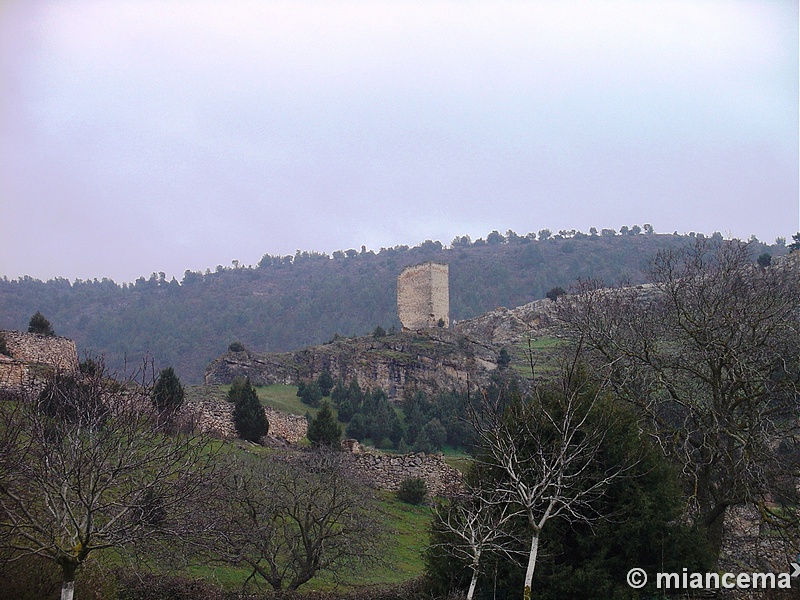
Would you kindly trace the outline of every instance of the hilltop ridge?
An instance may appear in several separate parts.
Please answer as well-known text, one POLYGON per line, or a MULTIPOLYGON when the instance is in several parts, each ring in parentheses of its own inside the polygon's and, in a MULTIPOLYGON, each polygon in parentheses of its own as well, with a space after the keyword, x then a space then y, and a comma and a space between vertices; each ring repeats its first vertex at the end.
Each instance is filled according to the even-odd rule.
MULTIPOLYGON (((378 253, 366 249, 337 252, 331 255, 299 251, 295 256, 277 257, 267 255, 254 267, 233 266, 203 273, 187 271, 180 282, 158 273, 121 286, 109 280, 71 282, 61 279, 44 282, 29 278, 17 280, 0 279, 0 329, 22 330, 34 312, 43 312, 62 334, 76 341, 81 351, 104 355, 109 368, 121 371, 126 361, 137 360, 146 354, 154 358, 158 367, 173 366, 184 382, 200 383, 206 366, 236 340, 258 353, 287 352, 328 341, 337 336, 364 336, 380 325, 387 331, 399 326, 396 308, 396 278, 406 266, 432 261, 450 265, 450 317, 457 321, 469 320, 502 307, 519 307, 540 299, 554 286, 567 289, 579 279, 598 278, 610 284, 622 280, 641 283, 649 259, 659 250, 693 243, 694 237, 668 234, 590 235, 568 232, 539 240, 536 235, 514 236, 510 233, 472 242, 458 237, 449 248, 429 240, 415 247, 382 248, 378 253)), ((784 247, 751 242, 754 258, 765 252, 778 257, 787 251, 784 247)))

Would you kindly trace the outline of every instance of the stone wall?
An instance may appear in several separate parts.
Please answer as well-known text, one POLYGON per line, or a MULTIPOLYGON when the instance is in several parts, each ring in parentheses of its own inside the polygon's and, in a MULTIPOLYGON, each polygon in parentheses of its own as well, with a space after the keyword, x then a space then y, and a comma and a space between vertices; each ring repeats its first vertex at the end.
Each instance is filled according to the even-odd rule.
MULTIPOLYGON (((234 405, 222 399, 214 398, 199 398, 186 401, 181 411, 181 420, 186 423, 191 423, 199 430, 216 436, 228 438, 237 436, 233 419, 234 405)), ((267 406, 264 411, 269 423, 269 429, 268 436, 292 443, 296 443, 305 437, 307 432, 307 422, 306 417, 279 412, 267 406)))
POLYGON ((419 478, 425 481, 430 494, 436 496, 448 496, 456 494, 462 489, 462 477, 460 472, 446 464, 441 454, 429 455, 425 453, 397 455, 363 451, 363 447, 354 440, 343 440, 343 450, 348 451, 354 476, 374 487, 391 491, 398 490, 403 480, 411 478, 419 478))
POLYGON ((27 333, 15 331, 0 331, 0 335, 5 339, 6 346, 12 358, 27 363, 35 363, 49 365, 67 371, 78 371, 78 356, 75 342, 67 338, 56 336, 46 336, 39 334, 27 333))
POLYGON ((8 357, 4 355, 0 355, 0 389, 20 390, 29 379, 29 373, 27 364, 21 361, 8 357))
POLYGON ((402 271, 398 278, 397 285, 397 297, 398 315, 404 330, 416 330, 438 326, 439 319, 443 321, 445 327, 449 327, 449 265, 429 262, 419 265, 409 267, 402 271))
POLYGON ((308 428, 308 423, 305 417, 281 412, 266 406, 265 412, 270 425, 269 430, 269 436, 278 438, 293 443, 299 442, 306 436, 308 428))
MULTIPOLYGON (((778 573, 793 572, 790 563, 796 561, 796 551, 792 549, 790 544, 783 536, 777 535, 765 526, 758 509, 751 505, 729 507, 726 511, 721 555, 719 561, 720 572, 743 573, 778 573)), ((728 589, 719 591, 718 598, 738 600, 773 597, 762 591, 728 589)), ((792 579, 793 589, 797 584, 797 579, 792 579)))
POLYGON ((181 408, 181 421, 190 423, 199 431, 223 438, 236 437, 236 432, 233 420, 234 405, 223 400, 211 399, 188 399, 181 408))
POLYGON ((75 342, 64 337, 52 336, 14 331, 2 330, 0 335, 5 341, 6 348, 10 356, 0 355, 0 388, 18 390, 30 382, 37 372, 37 367, 43 365, 71 372, 78 371, 78 357, 75 342))

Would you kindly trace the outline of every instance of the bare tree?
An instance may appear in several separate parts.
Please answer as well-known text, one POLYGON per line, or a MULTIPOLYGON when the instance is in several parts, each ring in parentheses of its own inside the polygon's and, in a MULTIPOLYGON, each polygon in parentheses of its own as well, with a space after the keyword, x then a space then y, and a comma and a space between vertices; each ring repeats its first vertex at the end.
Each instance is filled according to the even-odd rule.
POLYGON ((478 489, 468 488, 463 495, 438 504, 434 509, 435 527, 449 536, 448 541, 440 545, 447 553, 469 565, 471 577, 466 600, 472 600, 481 571, 482 559, 488 553, 502 554, 516 561, 519 547, 519 539, 509 533, 511 522, 521 514, 510 505, 501 499, 495 500, 488 498, 478 489))
POLYGON ((650 266, 650 285, 638 288, 619 286, 608 290, 597 282, 583 282, 565 302, 558 304, 558 314, 568 334, 582 345, 584 358, 602 369, 610 368, 616 392, 638 407, 654 437, 682 468, 691 514, 719 551, 726 508, 745 503, 757 503, 767 519, 797 529, 798 520, 788 507, 796 504, 796 483, 800 468, 797 417, 800 408, 798 350, 800 343, 800 272, 789 263, 757 269, 746 244, 700 240, 692 247, 659 253, 650 266))
POLYGON ((295 590, 321 572, 330 572, 337 578, 357 567, 362 568, 379 562, 385 533, 380 523, 379 513, 369 491, 352 480, 345 471, 344 456, 340 453, 322 449, 270 458, 241 455, 234 458, 224 482, 223 510, 220 515, 220 534, 217 552, 232 564, 245 565, 252 570, 245 583, 260 577, 276 590, 295 590))
POLYGON ((501 499, 526 517, 530 541, 524 585, 524 599, 529 600, 541 533, 548 520, 559 517, 571 520, 587 520, 595 517, 591 507, 612 481, 624 473, 627 465, 619 465, 607 471, 598 470, 596 458, 601 449, 609 422, 605 387, 589 381, 582 370, 573 363, 564 369, 558 381, 537 384, 529 398, 500 398, 501 402, 490 402, 485 397, 481 407, 471 412, 471 420, 479 441, 478 464, 493 472, 491 492, 493 498, 501 499))
POLYGON ((110 379, 101 362, 93 372, 75 375, 56 372, 48 376, 43 385, 32 385, 18 402, 0 402, 0 433, 5 456, 0 483, 0 542, 12 560, 35 554, 57 563, 63 574, 62 600, 72 600, 76 573, 90 554, 110 548, 127 549, 145 541, 149 547, 165 537, 185 536, 184 516, 193 511, 192 502, 203 495, 213 459, 204 440, 193 436, 165 434, 158 425, 150 403, 141 397, 141 388, 110 379))

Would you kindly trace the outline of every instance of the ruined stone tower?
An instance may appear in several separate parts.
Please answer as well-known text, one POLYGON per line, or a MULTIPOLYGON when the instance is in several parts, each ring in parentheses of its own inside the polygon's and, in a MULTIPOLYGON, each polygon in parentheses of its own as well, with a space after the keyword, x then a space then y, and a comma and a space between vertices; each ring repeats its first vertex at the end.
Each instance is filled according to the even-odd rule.
POLYGON ((398 316, 404 330, 417 330, 432 327, 436 327, 439 321, 443 321, 445 327, 449 327, 449 265, 429 262, 407 268, 398 276, 397 295, 398 316))

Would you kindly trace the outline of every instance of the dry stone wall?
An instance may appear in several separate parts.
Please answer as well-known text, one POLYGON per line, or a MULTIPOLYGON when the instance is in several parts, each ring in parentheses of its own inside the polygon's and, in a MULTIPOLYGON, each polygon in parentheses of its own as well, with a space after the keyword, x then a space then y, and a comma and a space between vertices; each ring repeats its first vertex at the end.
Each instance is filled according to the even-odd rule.
POLYGON ((62 337, 12 331, 0 331, 0 335, 5 339, 7 349, 12 358, 22 362, 43 364, 67 371, 78 371, 78 355, 74 340, 62 337))
POLYGON ((402 271, 398 278, 397 285, 397 297, 398 315, 404 330, 417 330, 436 326, 439 321, 443 321, 445 327, 449 327, 449 265, 429 262, 419 265, 409 267, 402 271))
MULTIPOLYGON (((777 535, 766 526, 757 507, 750 505, 729 507, 725 515, 722 550, 719 562, 719 571, 734 573, 780 573, 791 572, 790 562, 796 562, 796 550, 791 548, 790 542, 781 535, 777 535)), ((773 597, 753 590, 724 589, 719 591, 718 597, 726 599, 744 599, 773 597)), ((792 580, 793 588, 796 580, 792 580)))
POLYGON ((202 398, 187 400, 181 409, 181 421, 193 424, 194 428, 204 433, 223 438, 236 437, 236 432, 233 419, 234 405, 223 400, 202 398))
POLYGON ((75 341, 62 337, 3 330, 0 335, 4 339, 7 352, 10 356, 0 354, 0 388, 18 390, 28 383, 35 375, 39 367, 43 365, 70 372, 78 371, 78 356, 75 341))
POLYGON ((446 464, 441 454, 428 455, 423 453, 396 455, 365 451, 356 440, 345 440, 342 447, 348 451, 354 476, 374 487, 391 491, 397 491, 404 480, 411 478, 419 478, 425 481, 430 494, 436 496, 451 496, 457 494, 462 490, 463 482, 461 474, 455 469, 446 464))
MULTIPOLYGON (((234 405, 222 398, 212 397, 201 397, 187 400, 181 410, 181 420, 192 425, 200 431, 224 438, 237 437, 233 418, 234 405)), ((307 422, 304 417, 280 412, 269 407, 265 407, 264 411, 269 423, 269 437, 276 438, 285 442, 296 443, 305 437, 307 432, 307 422)))
POLYGON ((269 430, 269 435, 293 443, 299 442, 306 436, 308 428, 308 423, 305 417, 281 412, 268 407, 266 407, 265 412, 270 425, 269 430))
POLYGON ((8 357, 4 355, 0 355, 0 389, 5 389, 18 390, 22 388, 25 383, 29 380, 29 372, 27 364, 21 361, 8 357))

